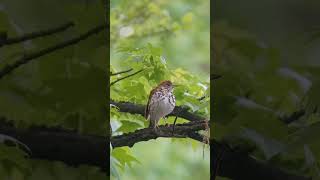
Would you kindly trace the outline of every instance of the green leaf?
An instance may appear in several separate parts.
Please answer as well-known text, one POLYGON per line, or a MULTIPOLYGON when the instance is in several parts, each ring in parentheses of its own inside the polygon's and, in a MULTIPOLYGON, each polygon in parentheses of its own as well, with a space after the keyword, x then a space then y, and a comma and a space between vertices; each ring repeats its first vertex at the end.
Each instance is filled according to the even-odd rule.
POLYGON ((129 165, 127 166, 132 167, 132 163, 136 162, 137 163, 142 164, 131 154, 130 149, 129 147, 122 147, 120 148, 115 148, 112 152, 112 156, 116 158, 119 162, 120 163, 119 167, 123 170, 125 166, 125 165, 129 165))
POLYGON ((256 144, 258 145, 258 146, 263 152, 267 160, 271 159, 274 156, 284 151, 285 147, 286 146, 282 143, 273 139, 266 137, 252 129, 247 128, 243 128, 241 135, 243 137, 252 141, 256 144))
POLYGON ((121 120, 122 125, 121 126, 118 130, 117 128, 117 132, 122 132, 126 133, 135 131, 136 130, 142 126, 139 123, 127 120, 121 120))
POLYGON ((4 163, 7 162, 7 165, 10 167, 15 167, 19 169, 21 171, 25 173, 27 173, 31 171, 31 166, 26 158, 26 153, 18 148, 17 147, 13 147, 7 146, 3 144, 0 144, 0 162, 4 163))
POLYGON ((191 12, 189 12, 185 14, 182 18, 182 22, 185 24, 187 24, 187 25, 192 23, 193 19, 193 13, 191 12))
POLYGON ((120 180, 120 175, 117 169, 117 166, 120 166, 119 160, 118 162, 113 156, 110 156, 110 171, 112 176, 118 178, 116 179, 120 180))

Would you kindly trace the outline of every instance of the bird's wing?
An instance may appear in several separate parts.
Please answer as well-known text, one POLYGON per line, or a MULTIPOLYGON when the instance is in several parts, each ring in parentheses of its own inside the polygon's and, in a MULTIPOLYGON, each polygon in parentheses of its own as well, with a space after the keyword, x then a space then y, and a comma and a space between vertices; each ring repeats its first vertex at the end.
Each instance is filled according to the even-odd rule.
POLYGON ((147 104, 145 110, 145 118, 148 119, 150 108, 149 106, 152 100, 152 96, 153 96, 156 89, 154 89, 150 92, 147 104))

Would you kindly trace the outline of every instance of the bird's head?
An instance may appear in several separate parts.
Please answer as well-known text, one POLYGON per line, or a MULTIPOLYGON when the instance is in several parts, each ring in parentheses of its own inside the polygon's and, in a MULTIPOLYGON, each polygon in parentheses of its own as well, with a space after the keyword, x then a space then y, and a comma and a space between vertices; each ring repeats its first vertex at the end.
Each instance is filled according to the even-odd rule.
POLYGON ((166 81, 162 81, 159 86, 172 90, 176 87, 180 85, 173 84, 171 81, 167 80, 164 80, 166 81))

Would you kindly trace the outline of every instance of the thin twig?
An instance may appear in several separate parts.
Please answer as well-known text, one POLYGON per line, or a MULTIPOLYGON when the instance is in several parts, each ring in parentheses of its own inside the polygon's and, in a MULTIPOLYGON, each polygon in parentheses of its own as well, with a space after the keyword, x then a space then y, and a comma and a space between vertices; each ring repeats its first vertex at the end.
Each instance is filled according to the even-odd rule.
POLYGON ((133 70, 132 68, 124 71, 122 71, 115 73, 111 73, 110 71, 110 76, 120 75, 118 74, 120 74, 129 72, 133 70))
POLYGON ((173 124, 173 129, 172 127, 173 131, 172 129, 172 134, 174 134, 175 127, 176 121, 181 112, 182 110, 183 112, 183 108, 182 108, 177 111, 179 112, 176 112, 176 117, 173 124))
POLYGON ((295 111, 291 114, 288 116, 279 117, 279 119, 286 123, 287 124, 289 124, 293 122, 298 120, 306 114, 306 113, 305 109, 300 109, 296 111, 295 111))
POLYGON ((179 116, 176 116, 173 124, 173 129, 172 127, 173 131, 172 129, 172 134, 174 134, 174 132, 176 121, 178 117, 179 116))
POLYGON ((211 78, 213 79, 211 80, 215 80, 218 79, 222 77, 221 75, 214 74, 212 74, 211 78))
POLYGON ((74 26, 74 23, 72 22, 67 22, 69 23, 65 23, 57 27, 51 28, 46 30, 42 30, 35 32, 28 33, 21 36, 11 38, 7 38, 0 42, 0 47, 4 45, 8 45, 17 43, 40 37, 48 36, 49 35, 63 31, 69 28, 70 27, 74 26))
POLYGON ((206 98, 206 95, 203 96, 197 99, 200 101, 201 101, 206 98))
POLYGON ((55 51, 77 43, 88 38, 89 37, 94 34, 96 34, 100 32, 106 28, 107 27, 104 23, 104 25, 100 25, 76 37, 71 39, 57 44, 52 46, 33 53, 28 54, 22 57, 18 60, 12 64, 6 65, 0 72, 0 79, 4 77, 6 75, 10 73, 10 72, 24 64, 25 64, 31 61, 32 60, 48 54, 55 51))
POLYGON ((142 69, 136 72, 126 76, 118 79, 111 83, 110 86, 111 86, 120 81, 124 79, 128 78, 137 74, 141 72, 142 71, 144 70, 142 69))

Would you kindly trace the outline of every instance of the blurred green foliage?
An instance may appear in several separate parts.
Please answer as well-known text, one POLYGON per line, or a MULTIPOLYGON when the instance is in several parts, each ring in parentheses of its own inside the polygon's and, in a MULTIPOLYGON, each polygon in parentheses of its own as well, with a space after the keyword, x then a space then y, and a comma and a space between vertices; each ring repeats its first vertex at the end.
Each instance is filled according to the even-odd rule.
POLYGON ((122 179, 130 179, 134 180, 145 179, 179 179, 183 180, 204 179, 209 179, 210 171, 210 165, 209 148, 205 148, 205 154, 204 159, 202 149, 200 143, 195 141, 191 139, 187 139, 183 142, 177 141, 173 143, 173 142, 168 139, 160 138, 160 139, 148 141, 148 143, 139 143, 135 145, 132 149, 132 153, 139 157, 144 157, 140 159, 140 164, 135 163, 132 168, 126 168, 127 173, 123 174, 122 179), (195 143, 195 148, 192 147, 191 143, 195 143), (189 141, 193 141, 195 142, 187 142, 189 141))
MULTIPOLYGON (((133 70, 127 73, 111 77, 111 82, 142 69, 143 71, 133 76, 118 82, 111 87, 110 94, 112 99, 120 101, 128 101, 146 105, 151 89, 163 80, 170 80, 175 84, 181 84, 175 90, 176 104, 188 107, 190 111, 209 118, 210 111, 209 62, 209 1, 199 1, 183 0, 179 1, 155 0, 123 1, 112 0, 110 17, 111 29, 111 72, 114 73, 132 68, 133 70)), ((112 179, 209 179, 209 147, 203 148, 203 144, 190 139, 158 139, 145 142, 139 142, 131 148, 123 147, 113 149, 110 163, 112 179), (204 149, 204 160, 202 157, 204 149)), ((116 107, 111 107, 110 116, 113 136, 133 131, 148 126, 148 122, 140 115, 134 115, 126 113, 119 113, 116 107)), ((187 122, 185 120, 178 118, 177 123, 187 122)), ((168 122, 173 124, 174 118, 169 117, 168 122)))
MULTIPOLYGON (((266 6, 262 9, 254 8, 253 12, 246 11, 246 6, 237 6, 238 1, 233 4, 227 4, 222 1, 217 1, 215 23, 211 26, 214 30, 213 35, 214 73, 220 74, 224 77, 214 82, 214 98, 215 102, 214 109, 214 138, 227 141, 232 146, 238 146, 240 142, 254 143, 257 148, 252 154, 255 158, 266 161, 270 164, 295 173, 313 177, 313 179, 320 179, 319 163, 320 159, 320 145, 316 138, 319 134, 319 114, 318 109, 320 95, 319 97, 320 68, 318 64, 319 55, 314 54, 313 49, 319 47, 315 31, 303 31, 293 27, 307 22, 301 21, 293 23, 288 27, 285 21, 296 16, 293 7, 301 10, 302 1, 293 3, 274 1, 255 2, 249 0, 241 3, 248 4, 252 7, 266 6), (305 110, 305 115, 289 124, 283 121, 301 109, 305 110), (277 7, 276 11, 270 14, 271 7, 277 7), (280 16, 275 21, 274 13, 280 16), (240 16, 235 12, 245 12, 240 16), (280 21, 284 23, 278 27, 280 21), (265 17, 267 13, 271 17, 265 17)), ((304 6, 311 6, 315 5, 319 8, 320 4, 315 2, 304 6)), ((303 28, 305 30, 311 27, 308 17, 309 26, 303 28)), ((319 23, 314 20, 314 24, 319 23)))
MULTIPOLYGON (((38 58, 18 68, 0 80, 0 117, 12 122, 18 128, 24 128, 34 125, 39 125, 47 127, 57 126, 78 131, 80 133, 91 134, 106 136, 107 128, 106 100, 100 97, 105 97, 106 66, 107 53, 106 34, 101 32, 81 42, 38 58)), ((22 1, 16 0, 0 0, 0 32, 7 32, 8 37, 17 37, 27 33, 55 28, 70 21, 74 22, 75 26, 64 31, 48 36, 34 39, 21 43, 0 47, 0 69, 22 57, 26 54, 44 49, 75 37, 97 26, 105 23, 105 2, 98 0, 87 1, 39 0, 22 1)), ((30 180, 45 179, 71 179, 107 179, 106 175, 96 167, 81 166, 77 168, 67 166, 61 162, 57 162, 37 160, 31 160, 20 150, 0 144, 0 179, 26 179, 30 180)))
POLYGON ((155 46, 163 48, 162 56, 167 60, 171 67, 180 67, 186 69, 192 73, 199 74, 200 78, 207 78, 209 73, 210 49, 210 43, 209 39, 210 33, 209 23, 210 17, 210 13, 209 9, 210 1, 208 0, 203 1, 199 0, 181 0, 177 1, 163 0, 140 0, 136 1, 116 0, 111 0, 111 12, 110 16, 111 30, 111 63, 118 68, 122 60, 120 54, 116 52, 118 48, 126 45, 138 47, 144 46, 148 43, 152 43, 155 46))

